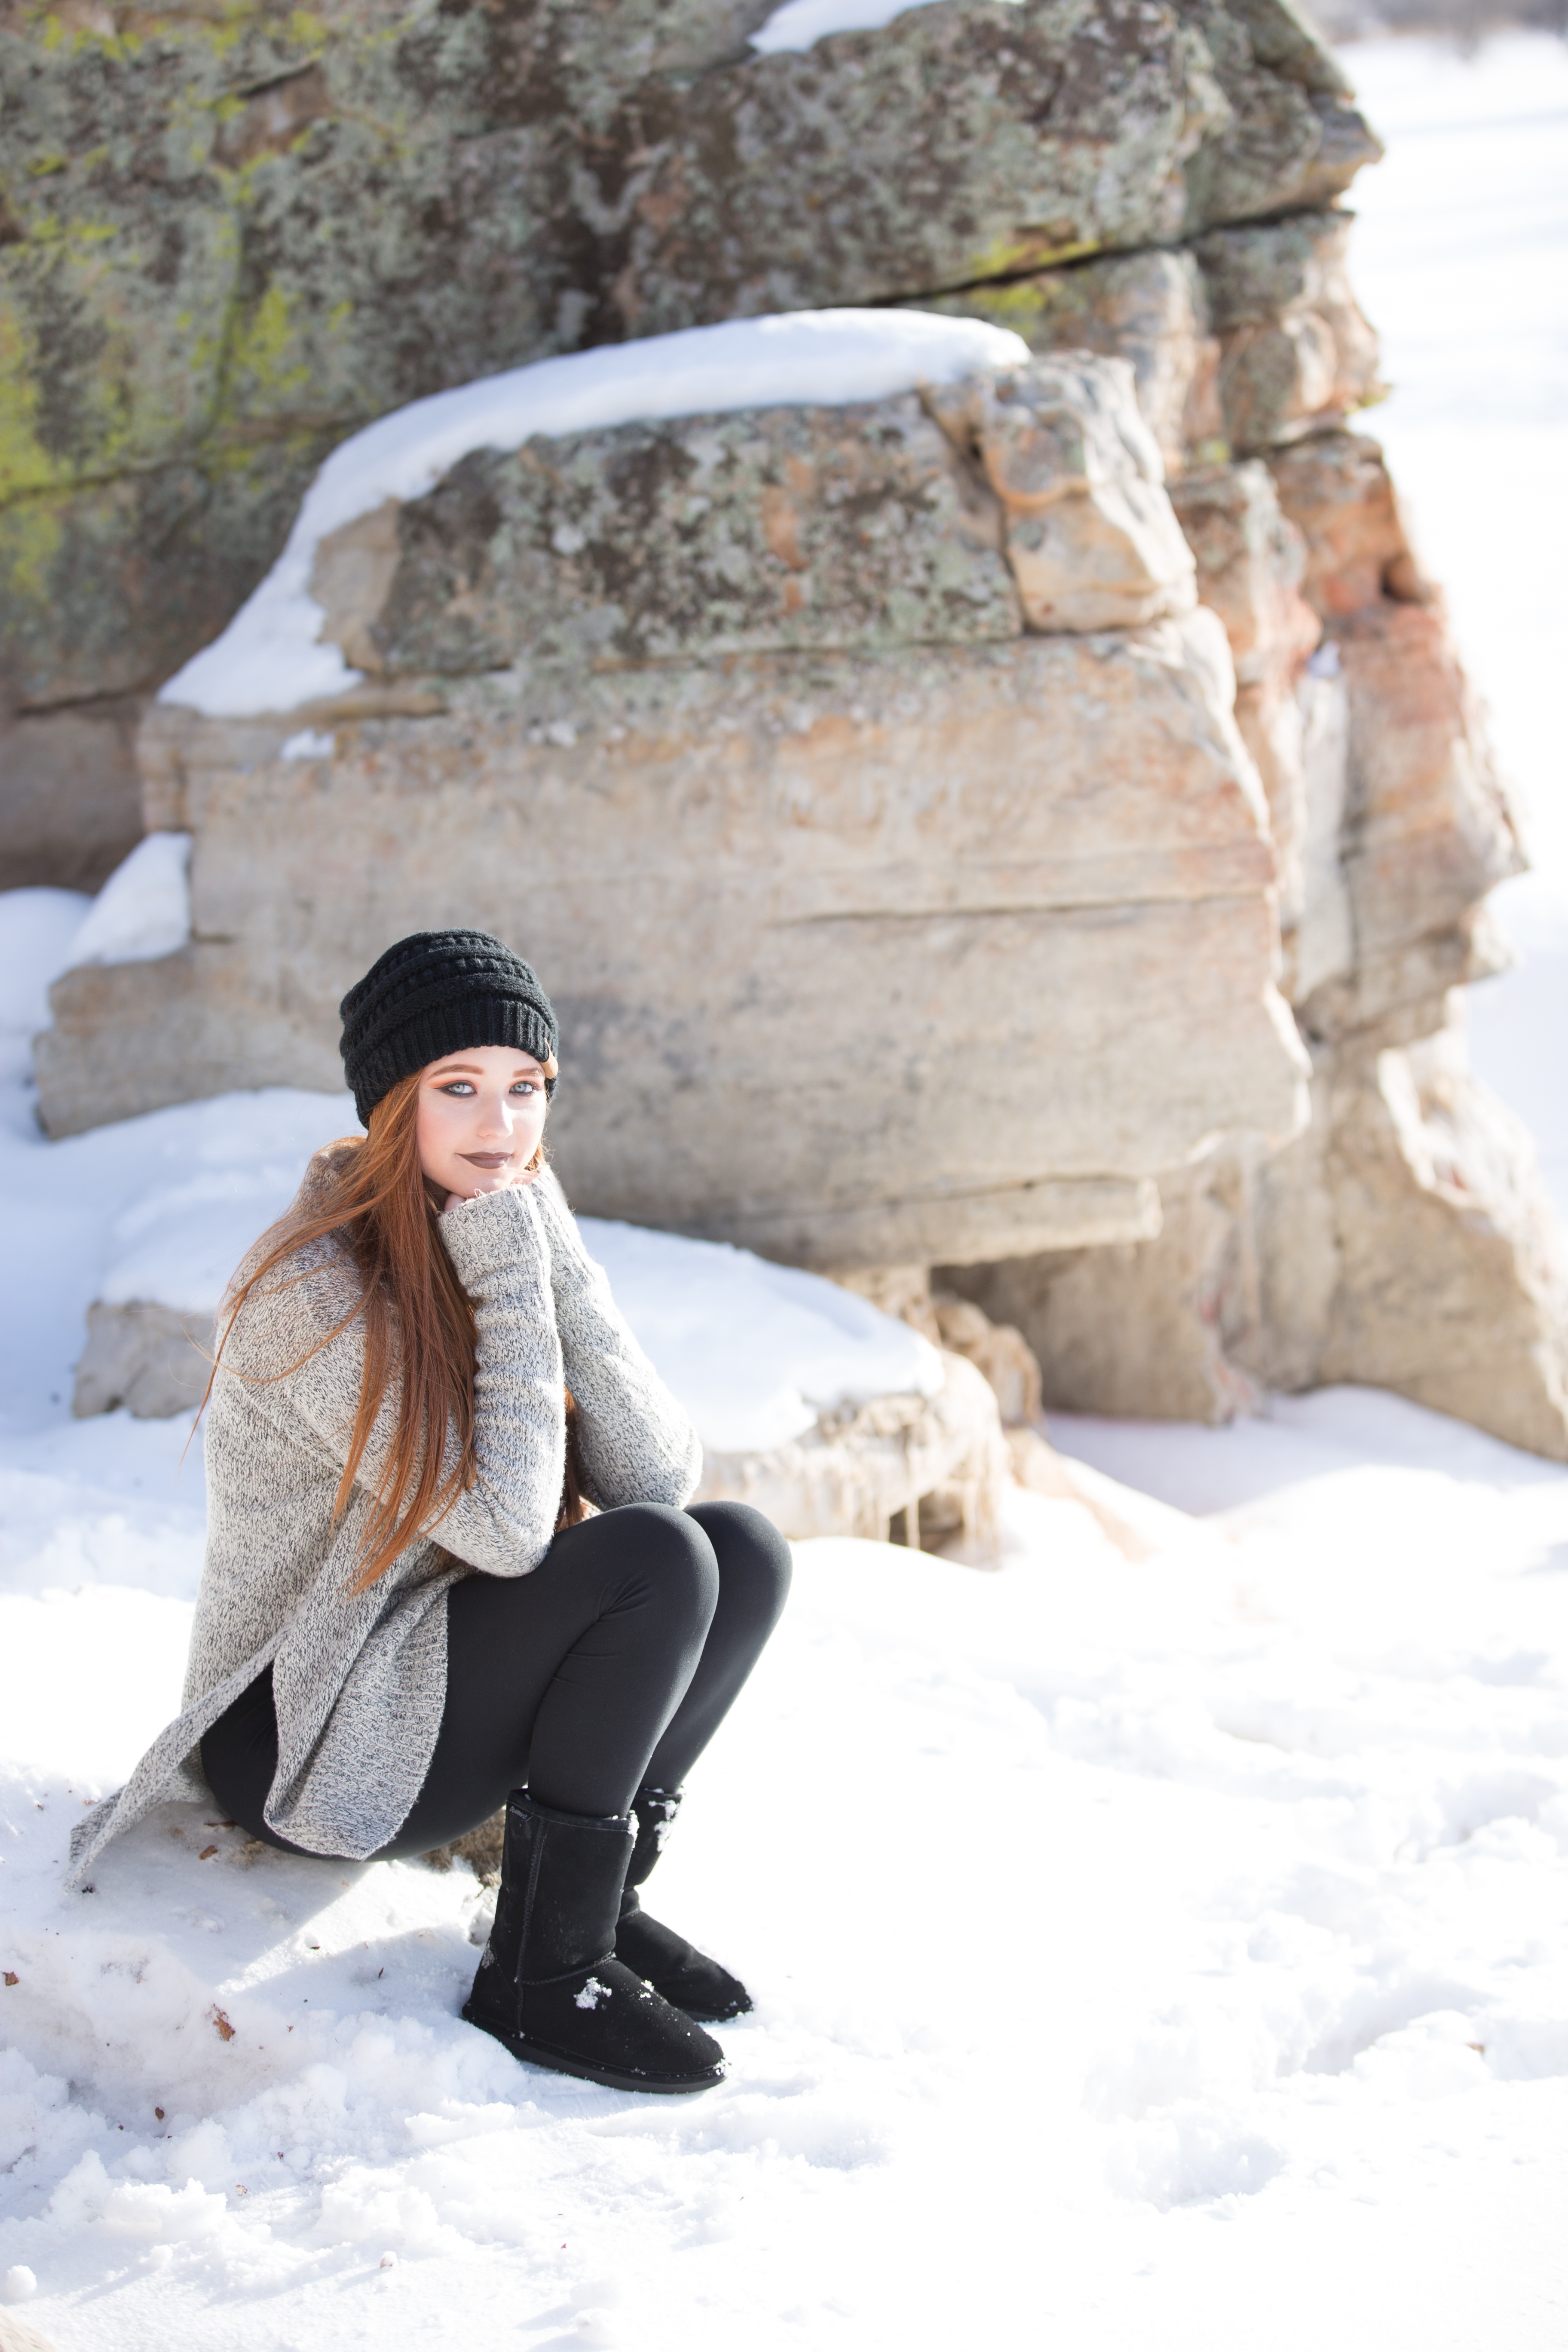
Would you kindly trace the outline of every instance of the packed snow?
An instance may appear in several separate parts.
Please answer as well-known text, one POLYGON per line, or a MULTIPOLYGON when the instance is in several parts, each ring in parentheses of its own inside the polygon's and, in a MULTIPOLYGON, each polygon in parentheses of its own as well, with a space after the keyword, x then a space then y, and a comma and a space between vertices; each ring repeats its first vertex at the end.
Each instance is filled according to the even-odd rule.
POLYGON ((809 49, 816 42, 832 34, 883 28, 900 16, 929 4, 931 0, 785 0, 784 5, 775 8, 751 38, 751 47, 761 54, 809 49))
MULTIPOLYGON (((732 2072, 721 2090, 687 2103, 607 2093, 517 2066, 458 2019, 489 1899, 462 1868, 338 1868, 250 1851, 217 1817, 174 1805, 110 1850, 89 1897, 59 1889, 66 1833, 177 1706, 204 1509, 185 1422, 68 1418, 81 1315, 137 1239, 112 1228, 175 1183, 248 1175, 283 1129, 114 1129, 43 1144, 20 1074, 44 991, 87 914, 63 891, 23 894, 0 930, 0 2289, 62 2352, 315 2352, 322 2343, 637 2347, 637 2352, 1062 2345, 1075 2352, 1560 2352, 1565 2322, 1561 2216, 1568 2189, 1568 1473, 1388 1396, 1347 1389, 1226 1430, 1055 1422, 1095 1495, 1143 1536, 1151 1557, 1129 1561, 1080 1505, 1016 1493, 993 1572, 852 1541, 797 1545, 796 1595, 751 1688, 694 1777, 649 1903, 742 1971, 758 1995, 754 2015, 721 2029, 732 2072)), ((1398 44, 1448 177, 1474 188, 1465 109, 1519 118, 1489 152, 1495 174, 1529 169, 1556 53, 1502 41, 1447 79, 1422 44, 1398 44)), ((1509 577, 1471 590, 1461 573, 1469 475, 1445 482, 1435 464, 1418 513, 1501 737, 1507 647, 1464 600, 1507 602, 1523 565, 1545 610, 1559 532, 1542 523, 1555 476, 1529 477, 1541 544, 1502 520, 1509 577)), ((1449 348, 1473 336, 1459 296, 1486 267, 1455 253, 1449 348)), ((1375 51, 1352 54, 1376 121, 1375 51)))
POLYGON ((63 889, 42 887, 6 893, 5 919, 0 921, 0 1080, 24 1080, 31 1071, 33 1038, 50 1023, 48 989, 73 962, 74 944, 93 900, 82 893, 63 889))
POLYGON ((825 1412, 888 1394, 934 1395, 943 1384, 940 1355, 921 1335, 833 1282, 761 1259, 747 1251, 584 1216, 579 1224, 586 1248, 605 1270, 620 1308, 656 1367, 687 1410, 706 1447, 719 1453, 779 1447, 814 1427, 825 1412))
POLYGON ((1005 1566, 988 1574, 866 1543, 800 1545, 796 1597, 751 1690, 702 1767, 658 1877, 659 1906, 748 1976, 758 2011, 723 2032, 731 2079, 699 2102, 639 2101, 521 2070, 457 2019, 489 1905, 469 1874, 407 1864, 339 1869, 257 1851, 203 1807, 172 1806, 104 1857, 91 1897, 58 1890, 68 1825, 174 1708, 202 1537, 199 1471, 174 1475, 185 1423, 54 1425, 0 1460, 7 1500, 0 1675, 6 2053, 0 2062, 1 2266, 37 2277, 34 2315, 64 2352, 437 2341, 458 2312, 466 2342, 680 2347, 1062 2341, 1079 2346, 1464 2347, 1555 2352, 1563 2331, 1559 2242, 1567 2121, 1568 1475, 1393 1400, 1340 1391, 1228 1433, 1060 1427, 1068 1444, 1169 1499, 1105 1486, 1157 1549, 1130 1565, 1076 1504, 1015 1496, 1005 1566))
POLYGON ((165 831, 149 834, 134 847, 96 897, 70 945, 71 965, 107 964, 159 959, 184 946, 190 935, 189 834, 165 831))
MULTIPOLYGON (((217 716, 286 709, 347 691, 361 679, 335 645, 317 642, 325 614, 309 593, 315 552, 322 539, 387 500, 420 497, 467 454, 484 447, 515 449, 531 436, 575 433, 636 421, 791 404, 839 405, 881 398, 1027 358, 1026 348, 1013 332, 976 320, 901 310, 834 310, 744 320, 693 329, 537 362, 421 400, 387 415, 336 447, 316 474, 280 558, 222 635, 167 682, 158 698, 217 716)), ((310 756, 303 731, 289 740, 297 756, 310 756)))

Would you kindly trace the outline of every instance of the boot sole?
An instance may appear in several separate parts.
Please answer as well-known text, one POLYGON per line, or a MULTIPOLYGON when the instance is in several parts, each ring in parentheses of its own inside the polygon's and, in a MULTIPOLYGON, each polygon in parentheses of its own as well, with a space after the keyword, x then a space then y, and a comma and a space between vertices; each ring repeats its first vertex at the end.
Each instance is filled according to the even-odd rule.
POLYGON ((465 2002, 460 2012, 464 2020, 498 2041, 515 2059, 551 2071, 563 2073, 609 2088, 664 2095, 691 2095, 714 2087, 725 2078, 722 2065, 693 2076, 666 2077, 642 2075, 611 2068, 603 2068, 510 2032, 474 2011, 470 2003, 465 2002))
POLYGON ((684 2001, 674 1993, 653 1980, 647 1979, 660 1997, 693 2021, 703 2024, 731 2022, 742 2016, 752 2013, 754 2004, 749 2000, 742 2004, 721 2008, 684 2001))

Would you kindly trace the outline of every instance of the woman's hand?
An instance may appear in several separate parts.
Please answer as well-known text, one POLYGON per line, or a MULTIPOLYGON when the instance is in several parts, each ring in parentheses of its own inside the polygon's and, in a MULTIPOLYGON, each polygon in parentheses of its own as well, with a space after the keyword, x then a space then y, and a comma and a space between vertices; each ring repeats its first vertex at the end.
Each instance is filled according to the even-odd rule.
POLYGON ((448 1192, 440 1213, 443 1216, 470 1201, 499 1191, 529 1189, 544 1171, 542 1167, 521 1171, 514 1176, 502 1173, 499 1180, 477 1182, 473 1191, 466 1192, 448 1192))

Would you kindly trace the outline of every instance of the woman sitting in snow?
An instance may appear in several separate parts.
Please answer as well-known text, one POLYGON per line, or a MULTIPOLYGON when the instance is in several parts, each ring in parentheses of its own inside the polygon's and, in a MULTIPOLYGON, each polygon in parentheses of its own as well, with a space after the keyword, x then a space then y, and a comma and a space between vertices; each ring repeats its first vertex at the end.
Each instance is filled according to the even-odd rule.
POLYGON ((253 1250, 233 1285, 208 1398, 209 1536, 181 1716, 77 1834, 76 1884, 104 1843, 166 1796, 206 1792, 253 1835, 292 1853, 353 1859, 414 1857, 471 1831, 505 1802, 505 1849, 495 1922, 463 2014, 522 2058, 616 2087, 696 2092, 721 2078, 721 2050, 700 2025, 744 2012, 751 1999, 734 1977, 641 1910, 638 1895, 676 1815, 683 1781, 732 1703, 774 1625, 789 1584, 789 1549, 766 1518, 742 1504, 688 1505, 701 1463, 696 1434, 622 1320, 542 1151, 559 1037, 552 1010, 530 967, 488 934, 418 933, 389 950, 342 1002, 344 1068, 368 1133, 320 1153, 290 1212, 253 1250))

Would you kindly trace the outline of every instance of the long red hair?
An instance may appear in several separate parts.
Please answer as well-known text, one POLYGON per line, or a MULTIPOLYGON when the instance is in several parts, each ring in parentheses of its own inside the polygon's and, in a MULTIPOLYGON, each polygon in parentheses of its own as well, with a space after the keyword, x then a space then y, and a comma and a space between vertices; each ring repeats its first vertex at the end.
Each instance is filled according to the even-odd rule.
MULTIPOLYGON (((237 1317, 261 1285, 298 1252, 332 1235, 345 1247, 360 1277, 359 1297, 331 1331, 298 1362, 263 1378, 283 1379, 360 1317, 363 1325, 363 1364, 360 1397, 333 1507, 334 1523, 347 1507, 375 1422, 390 1390, 395 1393, 395 1421, 386 1466, 367 1520, 358 1570, 349 1590, 358 1593, 375 1581, 418 1536, 429 1534, 475 1480, 476 1328, 473 1308, 440 1240, 437 1223, 446 1197, 422 1172, 417 1140, 419 1072, 400 1080, 371 1111, 367 1138, 344 1138, 317 1153, 309 1181, 285 1215, 266 1232, 231 1294, 207 1396, 237 1317), (443 1468, 456 1437, 456 1459, 443 1468)), ((584 1512, 574 1402, 566 1391, 566 1478, 557 1527, 574 1524, 584 1512)), ((543 1163, 542 1142, 531 1168, 543 1163)))

